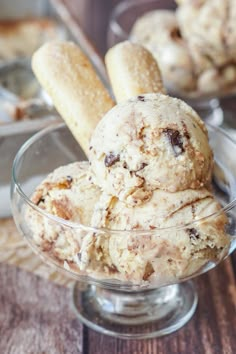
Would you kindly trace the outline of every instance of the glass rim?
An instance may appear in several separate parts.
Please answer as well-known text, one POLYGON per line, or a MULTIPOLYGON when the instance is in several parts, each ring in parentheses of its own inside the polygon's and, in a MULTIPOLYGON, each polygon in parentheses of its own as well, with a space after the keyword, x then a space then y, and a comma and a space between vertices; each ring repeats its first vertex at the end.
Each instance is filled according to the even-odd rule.
MULTIPOLYGON (((106 233, 118 234, 122 233, 131 234, 129 233, 140 235, 145 234, 150 234, 154 235, 159 232, 163 232, 173 230, 181 230, 189 228, 193 225, 198 224, 212 217, 216 217, 222 213, 230 210, 236 206, 236 197, 230 202, 218 211, 190 222, 183 225, 175 225, 166 227, 151 229, 137 229, 125 230, 104 228, 100 228, 82 224, 77 222, 69 221, 55 215, 48 213, 32 202, 28 196, 26 195, 17 179, 17 175, 16 170, 21 159, 24 154, 28 149, 32 145, 51 132, 58 130, 65 127, 69 130, 69 129, 64 122, 58 122, 58 121, 51 124, 47 127, 38 132, 28 139, 21 147, 18 151, 14 159, 12 169, 12 194, 15 189, 23 199, 28 206, 29 206, 44 217, 46 217, 56 223, 75 229, 81 229, 90 232, 108 234, 106 233)), ((211 129, 216 130, 232 143, 236 146, 236 142, 224 131, 221 128, 213 126, 208 123, 205 125, 211 128, 211 129)), ((14 197, 11 195, 11 199, 14 197)))
POLYGON ((116 5, 112 11, 110 17, 109 21, 109 25, 116 35, 118 35, 127 40, 130 39, 130 35, 123 29, 117 21, 117 16, 121 14, 124 11, 134 6, 138 6, 142 4, 147 4, 152 3, 159 2, 159 0, 128 0, 130 1, 124 0, 116 5))

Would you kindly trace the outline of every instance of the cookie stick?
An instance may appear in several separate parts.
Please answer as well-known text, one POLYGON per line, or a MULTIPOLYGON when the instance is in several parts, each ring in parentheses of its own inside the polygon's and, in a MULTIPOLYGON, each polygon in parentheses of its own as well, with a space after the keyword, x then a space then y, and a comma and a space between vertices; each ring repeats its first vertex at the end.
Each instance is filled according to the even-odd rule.
POLYGON ((114 46, 106 53, 105 60, 106 66, 115 97, 118 102, 128 99, 133 96, 136 96, 147 93, 165 93, 159 68, 157 62, 149 51, 142 46, 128 41, 125 41, 114 46))
POLYGON ((88 59, 78 46, 70 42, 55 41, 47 43, 34 53, 32 60, 32 68, 39 82, 52 99, 53 103, 76 139, 87 155, 88 152, 89 142, 92 133, 97 124, 104 114, 113 107, 114 103, 96 73, 88 59))

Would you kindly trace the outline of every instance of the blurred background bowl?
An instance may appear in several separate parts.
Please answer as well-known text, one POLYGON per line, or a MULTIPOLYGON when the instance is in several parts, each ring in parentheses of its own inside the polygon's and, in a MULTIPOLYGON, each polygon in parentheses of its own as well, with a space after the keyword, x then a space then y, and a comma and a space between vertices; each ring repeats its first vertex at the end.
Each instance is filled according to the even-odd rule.
MULTIPOLYGON (((177 7, 175 0, 130 0, 128 1, 123 1, 117 4, 111 13, 109 23, 107 35, 107 47, 109 48, 122 41, 129 40, 136 41, 135 36, 130 34, 135 22, 138 19, 148 12, 156 10, 169 10, 174 11, 177 7)), ((194 92, 184 92, 173 88, 173 84, 166 81, 166 86, 169 94, 175 97, 181 98, 194 108, 204 120, 214 125, 224 127, 235 139, 235 134, 234 130, 236 126, 235 118, 233 112, 229 109, 224 109, 220 101, 221 98, 230 98, 234 97, 235 89, 231 91, 213 91, 208 93, 194 92)), ((157 34, 158 36, 158 28, 156 28, 157 34)))

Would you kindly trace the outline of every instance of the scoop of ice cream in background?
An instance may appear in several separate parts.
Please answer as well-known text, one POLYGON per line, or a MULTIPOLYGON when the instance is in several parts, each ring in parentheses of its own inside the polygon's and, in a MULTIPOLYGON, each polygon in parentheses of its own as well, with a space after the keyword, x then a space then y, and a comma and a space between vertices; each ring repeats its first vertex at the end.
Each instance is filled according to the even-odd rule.
POLYGON ((136 20, 131 31, 130 37, 146 47, 152 52, 159 64, 163 75, 163 79, 168 90, 176 94, 194 97, 213 95, 223 95, 236 90, 236 28, 235 24, 236 8, 236 4, 234 0, 221 1, 222 0, 186 0, 184 1, 177 1, 178 5, 177 11, 159 10, 148 12, 136 20))
POLYGON ((186 0, 178 8, 176 13, 181 33, 188 42, 194 60, 199 70, 200 71, 206 68, 202 67, 203 61, 198 60, 200 55, 205 60, 204 65, 220 67, 227 64, 232 61, 236 62, 236 27, 235 23, 236 15, 236 2, 233 0, 227 0, 223 1, 219 0, 210 0, 204 1, 186 0))
MULTIPOLYGON (((127 230, 123 233, 107 233, 106 246, 103 253, 108 254, 113 266, 120 273, 119 277, 123 277, 133 282, 140 282, 147 280, 156 284, 172 281, 177 278, 185 277, 198 271, 210 261, 216 262, 223 258, 228 251, 229 239, 225 232, 225 226, 228 220, 223 212, 209 219, 196 222, 201 218, 219 212, 221 207, 212 194, 207 189, 195 190, 187 190, 174 193, 165 192, 158 189, 153 192, 152 198, 146 203, 139 206, 130 206, 116 198, 103 193, 96 205, 92 220, 92 224, 97 227, 104 227, 108 229, 127 230)), ((100 248, 99 238, 93 238, 93 249, 90 245, 89 257, 91 261, 95 256, 96 250, 100 248)))
POLYGON ((145 14, 136 21, 131 32, 131 38, 143 45, 153 54, 159 65, 162 73, 165 86, 170 89, 180 88, 182 90, 188 90, 192 91, 196 89, 196 81, 193 63, 187 44, 181 37, 177 20, 174 12, 167 10, 155 10, 145 14))
POLYGON ((213 159, 212 152, 209 146, 207 131, 204 124, 196 113, 186 104, 182 101, 162 94, 145 94, 120 103, 106 114, 97 126, 91 139, 89 155, 92 170, 94 174, 93 181, 107 193, 126 201, 131 204, 137 204, 142 203, 150 199, 153 190, 157 188, 172 192, 192 188, 200 188, 210 183, 212 174, 213 159))
POLYGON ((198 89, 203 92, 211 92, 223 90, 235 90, 236 86, 236 27, 235 23, 236 15, 236 2, 233 0, 220 1, 222 0, 202 0, 196 1, 190 0, 186 0, 178 8, 176 12, 177 19, 182 36, 188 44, 198 81, 198 89))

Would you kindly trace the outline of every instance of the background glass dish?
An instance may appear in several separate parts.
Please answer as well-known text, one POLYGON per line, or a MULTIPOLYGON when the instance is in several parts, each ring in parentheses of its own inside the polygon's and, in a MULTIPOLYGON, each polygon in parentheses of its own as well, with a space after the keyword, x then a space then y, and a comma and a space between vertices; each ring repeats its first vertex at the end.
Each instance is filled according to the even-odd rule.
MULTIPOLYGON (((118 4, 114 9, 111 14, 109 22, 107 38, 107 44, 109 48, 120 42, 124 41, 130 38, 130 33, 133 25, 137 19, 149 11, 158 10, 175 10, 177 6, 174 0, 131 0, 127 1, 124 1, 118 4)), ((199 114, 202 118, 211 124, 223 127, 230 130, 236 128, 235 118, 232 112, 228 111, 223 111, 219 100, 220 98, 229 97, 235 94, 235 92, 214 92, 207 94, 201 94, 192 92, 187 95, 180 92, 170 90, 169 93, 175 97, 181 98, 192 106, 199 114)))
MULTIPOLYGON (((182 327, 193 315, 197 305, 197 294, 193 284, 189 279, 213 268, 216 264, 212 262, 207 263, 198 273, 192 274, 185 278, 168 280, 157 284, 144 283, 135 285, 125 281, 114 280, 110 276, 106 278, 102 277, 99 271, 88 272, 79 270, 75 263, 59 261, 49 252, 43 252, 36 242, 32 231, 25 215, 26 210, 31 209, 41 217, 43 222, 59 232, 66 232, 75 237, 79 235, 80 239, 92 232, 94 237, 103 237, 108 231, 103 229, 94 229, 77 223, 73 223, 48 214, 31 202, 30 197, 42 179, 57 167, 85 159, 80 147, 64 124, 54 123, 28 140, 19 151, 14 161, 11 194, 13 215, 17 226, 20 232, 26 239, 35 252, 47 263, 75 278, 76 282, 73 291, 73 305, 81 321, 92 328, 105 334, 128 339, 137 338, 148 338, 168 334, 182 327)), ((231 242, 228 255, 234 250, 236 245, 236 160, 231 157, 236 155, 236 144, 218 128, 209 127, 210 142, 215 154, 214 184, 214 193, 223 206, 229 221, 227 229, 231 242)), ((124 233, 130 233, 137 239, 142 235, 152 234, 158 237, 165 233, 167 229, 138 231, 109 231, 109 237, 124 237, 124 233)), ((208 217, 198 221, 200 223, 211 218, 208 217)), ((175 227, 170 230, 176 231, 175 227)))
MULTIPOLYGON (((10 189, 11 171, 13 159, 22 144, 34 134, 43 128, 50 125, 52 121, 59 121, 58 115, 52 110, 51 103, 43 90, 39 91, 35 90, 31 100, 28 101, 29 105, 23 105, 19 96, 20 91, 18 87, 11 91, 12 85, 6 89, 0 84, 0 181, 0 219, 11 216, 10 197, 10 189), (12 113, 18 115, 19 111, 22 118, 24 118, 24 113, 32 119, 28 119, 17 121, 13 121, 12 113), (42 99, 40 103, 37 98, 42 99), (37 97, 35 101, 35 93, 37 97)), ((106 85, 107 83, 104 67, 102 60, 94 48, 90 41, 85 35, 79 25, 72 17, 68 11, 66 5, 63 0, 39 0, 35 1, 29 0, 1 0, 0 22, 17 19, 32 18, 47 18, 57 22, 66 39, 73 41, 78 44, 88 56, 106 85)), ((14 65, 14 60, 9 63, 0 59, 0 79, 7 74, 5 67, 14 65)), ((15 78, 16 71, 11 67, 9 71, 19 85, 19 71, 15 78)), ((25 90, 26 79, 25 74, 21 82, 25 90)), ((25 68, 26 61, 21 58, 21 67, 25 68)), ((26 73, 31 82, 30 75, 26 73)), ((37 87, 38 82, 34 81, 37 87)))

